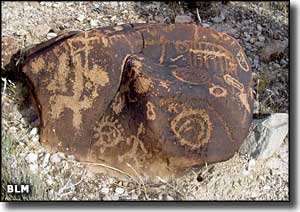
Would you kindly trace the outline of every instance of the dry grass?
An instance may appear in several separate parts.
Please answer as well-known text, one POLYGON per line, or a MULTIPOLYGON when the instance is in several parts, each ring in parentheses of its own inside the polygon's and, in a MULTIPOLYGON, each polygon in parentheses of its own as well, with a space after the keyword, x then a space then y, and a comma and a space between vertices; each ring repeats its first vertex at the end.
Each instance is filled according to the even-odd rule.
POLYGON ((48 198, 46 190, 44 184, 37 174, 35 175, 31 173, 26 165, 15 158, 16 147, 14 143, 12 138, 11 138, 6 135, 4 135, 1 140, 2 152, 1 175, 2 173, 1 184, 1 201, 19 201, 42 200, 47 200, 48 198), (29 184, 31 188, 30 187, 31 192, 28 194, 13 194, 7 193, 7 185, 12 185, 29 184), (12 166, 17 167, 12 169, 12 166))

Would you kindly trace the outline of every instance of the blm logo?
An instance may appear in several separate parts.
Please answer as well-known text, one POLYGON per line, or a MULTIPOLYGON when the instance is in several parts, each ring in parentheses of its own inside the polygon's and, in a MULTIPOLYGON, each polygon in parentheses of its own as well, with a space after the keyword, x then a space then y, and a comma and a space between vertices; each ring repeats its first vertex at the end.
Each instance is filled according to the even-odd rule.
POLYGON ((7 190, 6 190, 8 194, 29 194, 30 192, 30 185, 26 184, 16 185, 17 184, 13 184, 11 185, 7 185, 7 190))

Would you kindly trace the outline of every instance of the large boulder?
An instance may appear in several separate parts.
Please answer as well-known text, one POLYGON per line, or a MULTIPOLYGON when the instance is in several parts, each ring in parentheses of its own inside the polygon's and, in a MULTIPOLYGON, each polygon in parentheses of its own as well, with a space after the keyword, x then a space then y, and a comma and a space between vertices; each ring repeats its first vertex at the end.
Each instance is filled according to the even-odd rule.
POLYGON ((41 142, 53 150, 74 154, 80 161, 100 162, 132 173, 133 169, 145 176, 175 176, 182 173, 187 167, 226 160, 233 156, 247 135, 252 119, 252 105, 251 74, 250 66, 243 50, 235 39, 223 33, 189 24, 167 25, 148 25, 140 24, 101 28, 83 32, 76 32, 55 38, 28 51, 23 68, 32 96, 35 101, 41 117, 41 142))
POLYGON ((245 154, 255 159, 260 160, 264 160, 269 158, 277 152, 284 141, 284 140, 288 134, 288 130, 289 128, 288 123, 289 121, 288 114, 284 113, 275 113, 264 119, 256 119, 253 121, 254 125, 253 130, 249 134, 249 135, 240 148, 240 153, 245 154))

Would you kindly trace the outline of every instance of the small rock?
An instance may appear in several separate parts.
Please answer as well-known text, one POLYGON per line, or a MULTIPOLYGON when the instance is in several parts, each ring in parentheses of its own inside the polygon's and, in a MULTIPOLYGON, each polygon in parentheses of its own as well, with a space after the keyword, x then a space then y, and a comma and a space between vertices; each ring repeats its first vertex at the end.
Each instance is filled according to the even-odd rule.
POLYGON ((133 200, 138 200, 138 195, 136 193, 132 193, 131 198, 133 200))
POLYGON ((284 172, 288 173, 288 163, 284 163, 280 158, 273 157, 271 158, 267 161, 265 165, 267 165, 265 166, 271 169, 275 172, 281 171, 279 172, 284 172))
POLYGON ((38 157, 38 155, 34 153, 30 153, 26 156, 25 161, 26 159, 27 163, 35 163, 37 161, 38 157))
POLYGON ((17 168, 17 162, 15 160, 11 165, 12 170, 13 169, 17 168))
POLYGON ((54 197, 54 195, 55 193, 53 189, 49 190, 48 193, 49 197, 54 197))
POLYGON ((174 198, 168 195, 167 194, 166 199, 167 201, 171 201, 175 199, 174 198))
POLYGON ((115 190, 115 192, 119 194, 123 194, 124 193, 124 189, 120 187, 117 187, 115 190))
POLYGON ((108 179, 109 183, 110 184, 114 184, 116 180, 114 178, 110 178, 108 179))
POLYGON ((59 155, 59 157, 61 157, 63 159, 67 158, 66 157, 64 153, 63 152, 59 152, 55 154, 59 155))
POLYGON ((37 136, 38 130, 37 128, 33 128, 30 132, 29 135, 32 137, 34 137, 36 134, 37 136))
POLYGON ((9 132, 11 135, 15 135, 17 133, 18 129, 15 127, 11 127, 9 128, 9 132))
POLYGON ((38 164, 34 163, 36 164, 29 164, 29 169, 32 173, 36 174, 34 173, 37 173, 38 169, 38 164))
POLYGON ((120 31, 124 29, 122 26, 120 26, 118 25, 112 28, 116 31, 120 31))
POLYGON ((66 2, 65 5, 68 6, 73 6, 75 4, 72 2, 66 2))
POLYGON ((202 23, 202 26, 206 28, 210 27, 210 25, 205 23, 202 23))
POLYGON ((34 33, 38 38, 42 38, 42 37, 46 36, 51 29, 51 27, 47 25, 43 24, 44 25, 39 25, 35 28, 34 33))
POLYGON ((29 31, 27 31, 23 29, 19 29, 21 30, 17 30, 16 35, 20 36, 24 36, 29 33, 27 32, 29 31))
POLYGON ((39 135, 37 135, 32 138, 32 143, 36 144, 39 143, 39 135))
POLYGON ((257 29, 258 31, 262 31, 263 28, 262 27, 260 24, 257 24, 257 29))
POLYGON ((120 196, 119 198, 119 195, 113 195, 111 198, 111 200, 115 201, 119 200, 120 196))
POLYGON ((220 16, 212 18, 212 21, 216 23, 219 23, 223 21, 224 19, 225 21, 225 16, 224 15, 220 15, 220 16))
POLYGON ((192 18, 190 16, 186 15, 177 15, 175 18, 175 23, 183 24, 184 23, 191 23, 192 22, 192 18))
POLYGON ((250 41, 251 44, 255 43, 256 39, 257 38, 251 38, 250 41))
POLYGON ((90 21, 90 25, 92 28, 98 26, 99 23, 98 20, 91 19, 90 21))
POLYGON ((54 182, 50 176, 48 177, 50 178, 47 178, 46 182, 48 186, 51 186, 54 182))
POLYGON ((57 34, 53 32, 47 34, 47 39, 51 39, 58 36, 57 35, 57 34))
POLYGON ((115 21, 119 19, 118 18, 117 16, 113 16, 111 19, 111 21, 115 21))
POLYGON ((288 144, 283 144, 280 149, 278 153, 279 153, 279 156, 283 162, 288 162, 289 158, 289 155, 288 144))
POLYGON ((61 5, 58 3, 53 3, 52 7, 57 8, 59 8, 61 5))
POLYGON ((52 155, 50 159, 51 162, 55 164, 60 163, 65 157, 64 153, 56 153, 52 155))
POLYGON ((20 49, 21 49, 21 42, 14 37, 13 36, 9 37, 3 37, 3 35, 1 40, 2 46, 2 48, 1 66, 4 72, 5 70, 5 68, 4 68, 11 60, 13 55, 20 49))
POLYGON ((76 19, 80 22, 82 23, 85 19, 86 17, 83 15, 79 15, 76 19))
POLYGON ((281 68, 281 67, 278 63, 274 63, 273 66, 276 68, 281 68))
POLYGON ((255 42, 255 45, 258 47, 264 47, 265 46, 264 42, 255 42))
POLYGON ((243 173, 244 176, 248 176, 250 173, 250 171, 249 171, 245 169, 244 169, 242 173, 243 173))
POLYGON ((75 160, 75 156, 73 155, 68 155, 67 159, 68 158, 70 160, 75 160))
POLYGON ((158 15, 154 17, 154 20, 158 22, 159 23, 164 23, 164 18, 165 17, 161 16, 158 15))
POLYGON ((269 42, 263 50, 261 54, 261 57, 264 62, 268 62, 280 59, 284 56, 284 53, 288 47, 288 40, 283 41, 277 40, 271 40, 273 41, 269 42))
POLYGON ((253 198, 257 197, 257 193, 256 192, 252 192, 254 193, 251 193, 251 198, 253 198))
POLYGON ((258 36, 258 40, 261 42, 264 42, 265 41, 265 37, 263 36, 258 36))
POLYGON ((254 114, 258 114, 259 112, 259 101, 255 100, 254 99, 253 108, 253 112, 254 114))
POLYGON ((105 187, 101 189, 100 192, 104 194, 108 194, 109 192, 109 188, 105 187))
POLYGON ((248 164, 249 168, 254 168, 256 164, 255 160, 254 159, 250 159, 249 163, 248 164))
POLYGON ((244 142, 239 151, 243 154, 247 154, 255 159, 266 159, 272 156, 276 152, 277 152, 280 146, 283 142, 288 132, 288 114, 282 113, 276 113, 264 119, 253 120, 255 126, 253 130, 248 137, 244 142))

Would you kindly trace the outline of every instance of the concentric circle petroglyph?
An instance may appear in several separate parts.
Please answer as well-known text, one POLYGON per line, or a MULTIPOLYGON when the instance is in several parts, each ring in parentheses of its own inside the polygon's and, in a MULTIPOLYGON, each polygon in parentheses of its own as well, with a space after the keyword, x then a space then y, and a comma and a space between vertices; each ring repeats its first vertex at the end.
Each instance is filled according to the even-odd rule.
POLYGON ((173 132, 179 140, 182 145, 190 147, 193 150, 198 148, 208 143, 211 135, 212 125, 208 113, 203 109, 188 109, 184 110, 174 118, 171 122, 171 128, 173 132))

